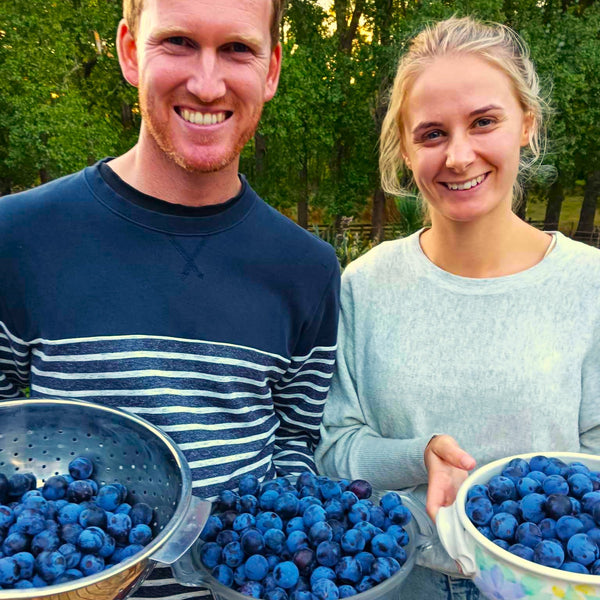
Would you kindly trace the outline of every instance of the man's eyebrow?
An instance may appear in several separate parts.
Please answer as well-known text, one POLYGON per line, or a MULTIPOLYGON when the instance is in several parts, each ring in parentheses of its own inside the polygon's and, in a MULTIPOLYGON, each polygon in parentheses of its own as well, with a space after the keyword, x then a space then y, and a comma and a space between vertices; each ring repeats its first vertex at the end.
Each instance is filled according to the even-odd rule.
MULTIPOLYGON (((444 125, 440 122, 430 121, 420 123, 410 132, 414 135, 418 134, 421 131, 433 127, 441 127, 444 125)), ((495 110, 503 110, 502 107, 494 104, 490 104, 472 111, 468 114, 469 118, 495 110)))
MULTIPOLYGON (((160 27, 154 30, 151 35, 156 39, 172 37, 189 37, 192 41, 194 38, 194 32, 183 27, 173 25, 175 26, 168 26, 160 27)), ((237 32, 233 31, 224 38, 226 44, 234 43, 236 42, 243 43, 251 47, 260 47, 261 43, 261 39, 257 36, 250 33, 237 32)))

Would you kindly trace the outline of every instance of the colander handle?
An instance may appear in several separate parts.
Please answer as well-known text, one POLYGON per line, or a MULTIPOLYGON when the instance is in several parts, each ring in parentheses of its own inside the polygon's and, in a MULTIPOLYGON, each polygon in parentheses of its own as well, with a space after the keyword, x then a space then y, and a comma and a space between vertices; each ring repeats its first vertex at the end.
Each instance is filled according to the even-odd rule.
POLYGON ((456 501, 448 507, 441 507, 438 512, 436 519, 437 530, 442 544, 447 552, 459 565, 463 575, 467 577, 473 577, 476 573, 476 565, 471 546, 468 541, 465 529, 460 522, 458 512, 456 506, 456 501))
POLYGON ((155 561, 167 565, 172 564, 184 555, 196 540, 200 534, 210 514, 212 506, 211 503, 200 499, 191 495, 190 503, 186 513, 181 520, 181 524, 163 546, 161 546, 150 558, 155 561))

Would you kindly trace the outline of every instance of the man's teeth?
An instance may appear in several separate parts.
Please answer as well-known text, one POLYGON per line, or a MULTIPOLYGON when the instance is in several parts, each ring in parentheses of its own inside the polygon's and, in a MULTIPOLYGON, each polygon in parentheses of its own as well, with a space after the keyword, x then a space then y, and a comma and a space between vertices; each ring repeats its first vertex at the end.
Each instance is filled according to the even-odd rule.
POLYGON ((462 183, 446 183, 446 186, 451 190, 467 190, 474 187, 482 182, 485 176, 483 175, 478 176, 478 177, 466 182, 462 183))
POLYGON ((183 119, 191 123, 203 125, 211 125, 225 121, 226 116, 224 112, 214 113, 204 113, 195 111, 191 111, 186 109, 181 109, 181 115, 183 119))

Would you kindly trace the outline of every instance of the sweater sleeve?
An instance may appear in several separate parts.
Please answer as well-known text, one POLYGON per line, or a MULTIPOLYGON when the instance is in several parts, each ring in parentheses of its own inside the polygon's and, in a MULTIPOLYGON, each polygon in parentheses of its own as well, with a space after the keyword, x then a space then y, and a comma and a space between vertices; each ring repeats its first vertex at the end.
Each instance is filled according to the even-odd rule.
POLYGON ((29 348, 27 344, 10 331, 4 319, 6 318, 2 302, 0 302, 0 400, 3 400, 15 398, 23 394, 23 389, 28 385, 30 364, 29 353, 29 348))
POLYGON ((582 395, 580 413, 580 440, 581 452, 600 455, 600 319, 594 330, 591 348, 584 360, 582 367, 582 395))
POLYGON ((337 259, 335 259, 328 283, 317 308, 310 322, 303 328, 287 371, 273 389, 273 399, 276 413, 280 422, 276 435, 273 461, 279 475, 298 474, 307 470, 316 472, 314 461, 314 451, 319 439, 319 428, 334 366, 339 306, 339 295, 340 277, 337 259))
MULTIPOLYGON (((336 367, 321 426, 321 440, 315 454, 318 470, 330 476, 354 479, 359 478, 365 479, 378 489, 401 489, 412 488, 427 483, 427 473, 422 455, 431 435, 418 438, 387 438, 375 429, 368 415, 370 411, 368 394, 377 390, 362 390, 360 382, 364 379, 364 369, 377 369, 376 365, 364 353, 361 335, 368 336, 360 310, 368 311, 368 295, 361 284, 361 301, 354 297, 351 279, 346 272, 342 282, 340 321, 338 335, 338 348, 336 356, 336 367)), ((389 410, 399 410, 398 406, 389 410)))

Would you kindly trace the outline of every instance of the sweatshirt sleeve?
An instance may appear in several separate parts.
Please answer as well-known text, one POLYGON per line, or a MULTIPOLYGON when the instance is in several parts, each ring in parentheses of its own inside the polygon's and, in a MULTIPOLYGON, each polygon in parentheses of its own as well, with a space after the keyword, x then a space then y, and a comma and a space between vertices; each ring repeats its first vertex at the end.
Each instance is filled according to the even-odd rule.
MULTIPOLYGON (((386 438, 377 431, 369 419, 369 394, 376 390, 364 390, 360 385, 366 369, 377 369, 376 365, 364 353, 362 340, 369 334, 364 328, 369 295, 368 286, 360 281, 360 301, 353 292, 352 279, 348 269, 342 280, 341 306, 336 365, 321 427, 321 440, 315 453, 315 457, 319 471, 330 476, 353 479, 360 478, 368 480, 377 489, 401 489, 412 488, 427 482, 427 474, 423 457, 424 450, 431 436, 419 438, 386 438)), ((400 385, 400 383, 382 382, 382 385, 400 385)), ((390 410, 399 409, 390 406, 390 410)))
POLYGON ((581 452, 597 455, 600 455, 600 319, 594 330, 591 347, 582 365, 582 395, 580 413, 580 440, 581 452))
POLYGON ((0 400, 12 399, 17 397, 23 395, 23 389, 28 385, 30 364, 29 355, 29 347, 24 341, 19 339, 15 334, 11 332, 3 319, 5 317, 2 304, 0 301, 0 400))
POLYGON ((280 422, 276 435, 273 460, 279 475, 298 474, 307 470, 316 472, 314 461, 314 451, 319 439, 319 428, 334 366, 338 322, 340 277, 338 260, 334 258, 328 283, 317 308, 310 322, 303 328, 287 371, 273 389, 273 399, 276 413, 280 422))

